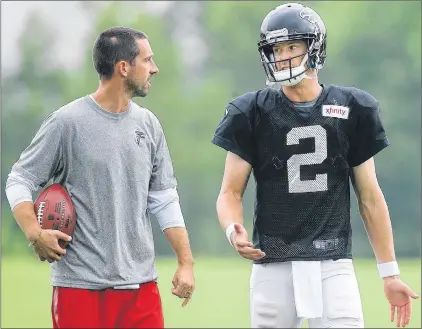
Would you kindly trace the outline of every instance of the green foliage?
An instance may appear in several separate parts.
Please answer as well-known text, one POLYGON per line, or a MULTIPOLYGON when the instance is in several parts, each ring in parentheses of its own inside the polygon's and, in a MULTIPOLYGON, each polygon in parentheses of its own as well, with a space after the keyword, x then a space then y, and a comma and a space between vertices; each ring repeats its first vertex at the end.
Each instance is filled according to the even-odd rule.
MULTIPOLYGON (((180 197, 195 254, 224 254, 231 251, 216 219, 215 201, 219 191, 226 153, 209 142, 229 100, 244 93, 264 86, 265 75, 259 60, 257 45, 261 21, 270 9, 281 3, 273 1, 207 1, 201 3, 201 15, 197 29, 201 32, 207 47, 207 57, 198 72, 186 72, 179 39, 172 36, 178 7, 162 17, 156 17, 140 10, 132 3, 112 2, 96 17, 92 31, 81 39, 81 47, 74 52, 86 51, 81 69, 67 72, 54 65, 53 54, 54 33, 41 17, 34 16, 29 20, 20 40, 22 63, 19 71, 3 80, 2 129, 2 165, 1 178, 3 188, 11 167, 32 138, 47 114, 77 98, 93 92, 98 85, 98 78, 92 63, 92 45, 98 34, 106 28, 118 25, 129 26, 147 32, 160 73, 153 78, 151 91, 148 97, 135 99, 137 103, 153 111, 161 121, 169 144, 179 184, 180 197)), ((323 83, 354 86, 367 91, 379 100, 388 135, 393 144, 376 157, 378 177, 389 205, 395 234, 396 250, 399 257, 420 256, 420 177, 420 76, 421 37, 420 2, 309 2, 324 18, 328 31, 328 59, 320 78, 323 83)), ((21 252, 24 239, 10 212, 3 190, 2 233, 3 253, 21 252)), ((354 251, 357 256, 371 256, 372 252, 352 196, 353 205, 354 251)), ((254 184, 251 179, 245 195, 244 208, 246 226, 251 230, 254 184)), ((171 249, 153 221, 158 255, 171 254, 171 249)))

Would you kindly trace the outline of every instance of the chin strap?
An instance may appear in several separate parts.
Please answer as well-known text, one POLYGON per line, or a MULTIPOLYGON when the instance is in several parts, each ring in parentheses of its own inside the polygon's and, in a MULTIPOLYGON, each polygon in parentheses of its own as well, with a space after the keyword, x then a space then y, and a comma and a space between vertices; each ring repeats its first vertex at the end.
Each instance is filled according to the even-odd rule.
MULTIPOLYGON (((307 79, 317 79, 317 74, 314 76, 310 76, 305 73, 304 78, 307 79)), ((318 70, 317 71, 318 73, 318 70)))

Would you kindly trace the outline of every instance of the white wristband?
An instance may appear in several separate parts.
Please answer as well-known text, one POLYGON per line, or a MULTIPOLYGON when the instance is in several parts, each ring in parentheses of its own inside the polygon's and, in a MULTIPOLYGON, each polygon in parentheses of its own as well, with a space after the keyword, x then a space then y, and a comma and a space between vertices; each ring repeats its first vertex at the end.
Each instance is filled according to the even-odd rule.
POLYGON ((226 232, 226 236, 231 246, 233 246, 231 239, 231 236, 234 230, 235 230, 234 225, 235 227, 235 223, 231 223, 226 229, 225 234, 226 232))
POLYGON ((377 264, 377 266, 379 273, 380 277, 383 278, 393 276, 401 274, 400 273, 399 269, 398 264, 396 261, 392 261, 390 262, 389 262, 377 264))

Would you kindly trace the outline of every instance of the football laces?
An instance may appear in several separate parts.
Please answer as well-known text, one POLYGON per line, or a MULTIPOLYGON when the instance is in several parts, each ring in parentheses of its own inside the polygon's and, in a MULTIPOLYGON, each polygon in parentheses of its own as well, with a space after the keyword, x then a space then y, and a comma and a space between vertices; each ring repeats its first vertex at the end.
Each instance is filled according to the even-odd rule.
POLYGON ((37 219, 40 225, 42 226, 44 211, 46 201, 45 203, 45 201, 41 201, 39 204, 38 210, 37 213, 37 219))

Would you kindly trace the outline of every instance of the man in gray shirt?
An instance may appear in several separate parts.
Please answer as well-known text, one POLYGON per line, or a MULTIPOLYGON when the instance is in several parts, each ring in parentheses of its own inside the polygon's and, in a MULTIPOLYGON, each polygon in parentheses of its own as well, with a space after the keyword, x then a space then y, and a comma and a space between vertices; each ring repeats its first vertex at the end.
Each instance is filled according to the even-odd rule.
POLYGON ((6 193, 17 222, 41 259, 51 262, 51 283, 53 287, 52 308, 53 327, 99 327, 164 328, 164 322, 155 266, 154 245, 149 213, 154 215, 176 254, 179 265, 173 280, 173 294, 184 299, 183 306, 188 302, 194 289, 193 259, 176 188, 177 184, 163 130, 156 115, 132 101, 132 97, 145 97, 151 85, 151 77, 158 71, 148 39, 144 33, 129 28, 117 27, 103 31, 94 43, 93 61, 100 78, 100 85, 94 93, 80 98, 62 107, 48 116, 32 141, 12 168, 6 184, 6 193), (32 192, 52 182, 61 184, 68 190, 76 209, 77 225, 72 238, 59 231, 41 229, 34 211, 32 192), (58 245, 59 238, 71 242, 65 250, 58 245))

